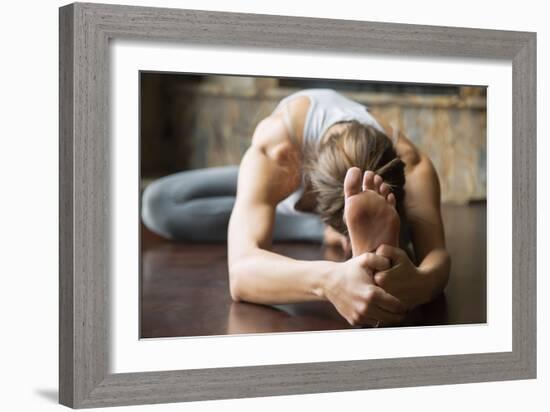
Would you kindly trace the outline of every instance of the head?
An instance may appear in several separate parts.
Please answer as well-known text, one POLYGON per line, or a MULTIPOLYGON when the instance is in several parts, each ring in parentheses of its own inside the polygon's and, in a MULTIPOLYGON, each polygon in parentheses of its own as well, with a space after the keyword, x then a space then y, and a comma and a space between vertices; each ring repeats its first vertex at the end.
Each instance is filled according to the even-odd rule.
POLYGON ((397 156, 391 140, 383 133, 373 127, 364 125, 356 121, 338 123, 337 127, 330 127, 326 135, 322 137, 319 148, 315 150, 311 147, 306 148, 304 162, 304 175, 317 197, 317 211, 324 222, 343 234, 347 234, 347 229, 343 221, 344 201, 344 193, 343 184, 347 170, 352 167, 359 167, 362 171, 371 170, 380 175, 391 188, 396 198, 399 212, 404 195, 405 176, 404 171, 404 164, 397 156))

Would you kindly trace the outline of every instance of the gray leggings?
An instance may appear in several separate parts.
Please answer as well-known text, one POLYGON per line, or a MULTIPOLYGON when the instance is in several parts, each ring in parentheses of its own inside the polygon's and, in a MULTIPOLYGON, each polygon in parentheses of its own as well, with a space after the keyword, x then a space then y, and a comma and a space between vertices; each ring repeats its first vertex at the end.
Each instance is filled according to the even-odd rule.
MULTIPOLYGON (((221 167, 184 171, 161 178, 148 185, 143 193, 141 214, 143 222, 150 230, 164 237, 175 240, 205 242, 226 242, 228 223, 235 200, 237 184, 238 166, 221 167)), ((316 214, 298 215, 283 214, 277 211, 274 226, 273 241, 291 241, 322 242, 323 238, 324 226, 320 218, 316 214)))

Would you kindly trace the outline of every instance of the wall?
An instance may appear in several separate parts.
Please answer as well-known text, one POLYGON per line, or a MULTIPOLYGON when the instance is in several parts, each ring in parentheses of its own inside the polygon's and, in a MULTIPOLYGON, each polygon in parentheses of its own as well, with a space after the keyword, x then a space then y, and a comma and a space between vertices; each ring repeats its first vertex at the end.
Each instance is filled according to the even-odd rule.
MULTIPOLYGON (((58 223, 57 88, 58 65, 57 8, 67 2, 51 0, 47 1, 5 2, 2 9, 4 18, 0 30, 3 51, 0 77, 2 81, 0 175, 2 180, 1 225, 2 296, 0 302, 2 325, 2 348, 0 355, 3 409, 13 411, 66 411, 55 403, 57 383, 57 266, 58 223)), ((498 29, 538 31, 538 165, 538 235, 540 252, 538 256, 538 380, 365 391, 239 400, 215 401, 181 405, 159 405, 110 409, 114 411, 209 411, 237 410, 244 412, 293 410, 340 411, 414 411, 435 412, 547 410, 550 387, 549 351, 550 341, 550 305, 548 299, 550 264, 546 257, 550 242, 550 217, 545 211, 550 210, 550 189, 545 154, 550 153, 550 125, 545 121, 550 109, 550 29, 545 2, 527 0, 520 2, 464 0, 460 2, 423 1, 361 2, 350 0, 311 3, 289 0, 250 2, 243 0, 193 0, 179 1, 123 0, 126 4, 294 15, 498 29)))
POLYGON ((141 76, 142 94, 141 168, 143 177, 155 177, 188 169, 237 164, 248 147, 255 128, 259 121, 271 114, 281 99, 303 88, 318 87, 331 87, 369 108, 373 115, 399 129, 430 157, 440 177, 443 202, 461 204, 486 198, 486 107, 485 88, 479 87, 422 86, 369 83, 350 83, 303 80, 282 81, 278 79, 228 76, 195 76, 148 73, 141 76))

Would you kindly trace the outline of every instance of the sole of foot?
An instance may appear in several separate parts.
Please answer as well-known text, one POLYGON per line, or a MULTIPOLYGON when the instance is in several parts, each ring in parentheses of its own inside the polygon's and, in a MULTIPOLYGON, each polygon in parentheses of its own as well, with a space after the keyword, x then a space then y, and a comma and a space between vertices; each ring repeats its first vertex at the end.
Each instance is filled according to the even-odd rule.
POLYGON ((395 207, 396 203, 395 197, 391 190, 390 186, 383 182, 383 178, 371 171, 366 171, 363 175, 358 167, 348 169, 344 183, 345 201, 344 218, 349 234, 353 256, 357 256, 363 253, 375 251, 377 247, 383 244, 398 246, 400 225, 400 219, 395 207))

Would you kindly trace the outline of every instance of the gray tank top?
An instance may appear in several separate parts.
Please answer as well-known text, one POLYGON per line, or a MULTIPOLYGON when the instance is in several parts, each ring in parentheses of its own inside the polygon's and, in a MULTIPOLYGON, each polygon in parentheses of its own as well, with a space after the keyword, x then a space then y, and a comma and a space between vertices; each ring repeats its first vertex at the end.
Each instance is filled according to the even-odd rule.
MULTIPOLYGON (((305 89, 290 95, 282 99, 277 106, 275 110, 281 108, 286 110, 285 105, 291 100, 300 96, 307 96, 310 102, 305 121, 303 132, 303 144, 313 143, 312 147, 318 147, 320 140, 328 128, 338 122, 355 120, 361 123, 375 128, 384 133, 385 131, 371 114, 367 111, 367 107, 348 98, 330 89, 305 89)), ((303 183, 298 189, 282 201, 277 206, 277 211, 284 214, 297 215, 310 214, 295 209, 296 203, 300 200, 303 195, 304 189, 303 183)))

